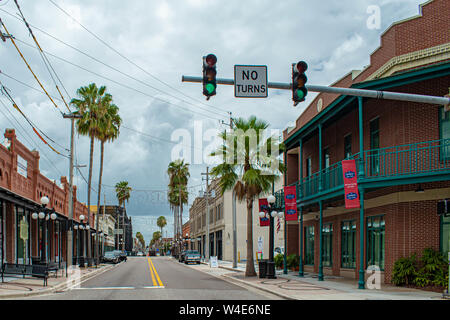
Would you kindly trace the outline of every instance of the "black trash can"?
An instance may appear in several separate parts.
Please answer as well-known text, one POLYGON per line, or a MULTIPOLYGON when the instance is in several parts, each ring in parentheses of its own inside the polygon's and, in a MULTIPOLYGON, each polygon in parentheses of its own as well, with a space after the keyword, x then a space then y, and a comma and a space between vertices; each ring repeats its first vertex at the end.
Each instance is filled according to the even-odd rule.
POLYGON ((272 279, 276 279, 275 266, 275 262, 273 261, 268 261, 267 264, 267 270, 266 272, 267 278, 272 279))
POLYGON ((267 270, 267 260, 261 260, 258 262, 259 272, 259 278, 266 278, 267 270))

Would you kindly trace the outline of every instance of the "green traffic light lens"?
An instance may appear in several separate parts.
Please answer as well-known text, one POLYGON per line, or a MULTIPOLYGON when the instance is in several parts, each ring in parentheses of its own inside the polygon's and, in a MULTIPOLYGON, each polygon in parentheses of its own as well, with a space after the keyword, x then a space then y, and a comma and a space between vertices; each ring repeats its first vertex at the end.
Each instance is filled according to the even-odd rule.
POLYGON ((303 91, 299 89, 297 90, 296 91, 297 95, 299 99, 303 99, 304 97, 305 96, 303 91))
POLYGON ((208 93, 213 93, 215 89, 215 86, 213 84, 209 83, 205 85, 205 87, 208 93))

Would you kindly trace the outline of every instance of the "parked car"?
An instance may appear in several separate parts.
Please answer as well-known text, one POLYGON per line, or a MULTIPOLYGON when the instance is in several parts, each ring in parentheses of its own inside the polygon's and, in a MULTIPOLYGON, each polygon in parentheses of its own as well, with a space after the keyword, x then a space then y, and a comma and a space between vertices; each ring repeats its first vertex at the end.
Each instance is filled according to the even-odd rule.
POLYGON ((195 263, 200 264, 200 258, 201 260, 200 253, 196 250, 189 250, 185 252, 184 256, 184 260, 185 264, 191 263, 195 263))
POLYGON ((125 251, 117 250, 112 251, 118 256, 120 262, 122 261, 126 261, 127 259, 127 255, 125 251))
POLYGON ((145 255, 141 252, 139 252, 138 251, 137 256, 143 256, 145 255))
POLYGON ((274 250, 274 256, 275 256, 279 254, 284 254, 284 247, 276 247, 274 250))
POLYGON ((107 263, 113 263, 115 264, 119 262, 119 257, 112 251, 108 251, 110 252, 105 252, 102 258, 102 262, 107 263))

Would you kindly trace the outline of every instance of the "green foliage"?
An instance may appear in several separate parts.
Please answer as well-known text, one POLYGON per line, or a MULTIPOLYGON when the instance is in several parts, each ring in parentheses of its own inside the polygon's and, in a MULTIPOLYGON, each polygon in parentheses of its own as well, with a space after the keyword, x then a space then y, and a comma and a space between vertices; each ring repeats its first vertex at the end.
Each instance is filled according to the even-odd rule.
POLYGON ((284 256, 283 254, 279 254, 274 257, 275 267, 278 268, 282 268, 283 266, 284 260, 284 256))
POLYGON ((289 256, 288 254, 286 261, 287 259, 287 267, 291 269, 299 266, 299 256, 296 254, 290 254, 289 256))
POLYGON ((428 248, 423 251, 421 258, 417 261, 415 253, 409 257, 399 259, 395 262, 392 277, 392 283, 399 286, 404 285, 413 284, 419 287, 423 287, 431 285, 446 287, 448 284, 448 267, 444 257, 440 252, 430 248, 428 248))
POLYGON ((408 284, 412 284, 415 277, 416 277, 416 273, 417 259, 415 253, 409 257, 404 257, 397 260, 394 264, 392 279, 392 283, 398 286, 408 284))

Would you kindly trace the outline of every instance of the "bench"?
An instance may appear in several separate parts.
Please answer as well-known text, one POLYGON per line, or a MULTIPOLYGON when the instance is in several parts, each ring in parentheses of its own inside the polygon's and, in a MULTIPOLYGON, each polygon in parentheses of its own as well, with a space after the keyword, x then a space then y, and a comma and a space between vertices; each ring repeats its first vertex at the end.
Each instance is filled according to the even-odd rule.
POLYGON ((44 286, 47 286, 48 271, 48 267, 45 265, 30 265, 22 264, 8 263, 4 263, 1 268, 2 278, 2 284, 4 281, 4 274, 11 275, 22 275, 24 279, 26 275, 45 279, 44 280, 44 286))

